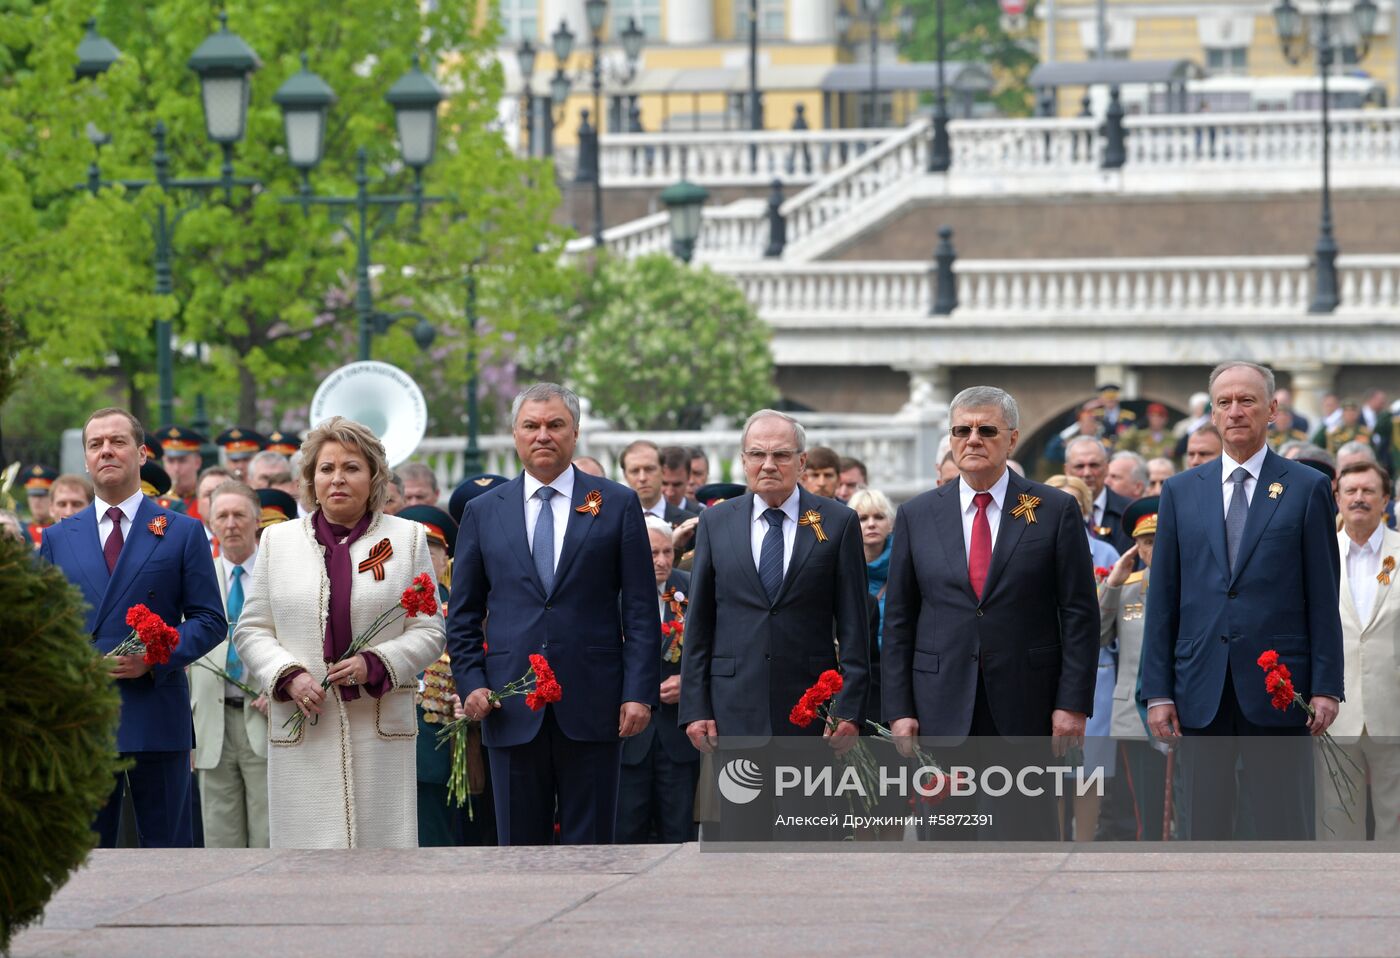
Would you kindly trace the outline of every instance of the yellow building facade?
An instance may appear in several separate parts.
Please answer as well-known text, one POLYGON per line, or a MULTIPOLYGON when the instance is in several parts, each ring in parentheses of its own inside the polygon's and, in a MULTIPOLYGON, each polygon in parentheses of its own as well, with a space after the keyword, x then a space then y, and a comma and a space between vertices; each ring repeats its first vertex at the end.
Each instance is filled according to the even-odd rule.
MULTIPOLYGON (((1137 60, 1190 60, 1202 67, 1208 77, 1314 77, 1317 73, 1315 53, 1310 51, 1298 64, 1291 64, 1284 56, 1274 25, 1272 0, 1253 3, 1225 0, 1106 0, 1105 52, 1109 58, 1137 60)), ((1339 50, 1333 75, 1354 75, 1362 71, 1385 89, 1390 103, 1396 104, 1397 50, 1395 42, 1396 0, 1377 0, 1380 8, 1370 48, 1363 58, 1351 20, 1349 0, 1334 0, 1329 5, 1339 50)), ((1036 10, 1041 62, 1077 62, 1095 58, 1099 29, 1096 0, 1041 0, 1036 10)), ((1311 32, 1318 10, 1317 0, 1294 0, 1305 20, 1305 29, 1311 32)))
MULTIPOLYGON (((749 83, 749 0, 610 0, 602 35, 604 132, 620 132, 627 126, 629 109, 635 104, 643 130, 714 131, 748 129, 747 94, 749 83), (646 35, 635 73, 629 72, 619 36, 633 18, 646 35)), ((845 34, 837 31, 838 3, 855 12, 862 0, 759 0, 759 83, 765 129, 791 129, 801 105, 809 128, 869 126, 869 88, 836 90, 831 85, 832 69, 845 64, 846 87, 859 78, 855 73, 870 65, 869 22, 858 14, 845 34)), ((538 52, 530 89, 537 100, 547 100, 557 65, 550 38, 563 22, 575 36, 574 52, 563 67, 573 80, 567 104, 556 112, 555 143, 565 145, 575 142, 582 109, 593 110, 590 33, 583 0, 498 0, 502 32, 499 54, 507 72, 507 91, 516 96, 523 90, 515 50, 527 38, 538 52)), ((896 64, 895 0, 886 0, 877 47, 877 125, 903 124, 918 107, 919 94, 911 90, 893 90, 878 81, 878 69, 896 64)))

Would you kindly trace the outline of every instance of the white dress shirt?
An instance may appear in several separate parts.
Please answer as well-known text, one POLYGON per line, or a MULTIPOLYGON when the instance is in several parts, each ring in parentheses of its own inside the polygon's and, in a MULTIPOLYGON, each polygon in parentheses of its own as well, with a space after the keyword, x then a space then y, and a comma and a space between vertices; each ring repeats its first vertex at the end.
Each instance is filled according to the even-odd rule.
POLYGON ((650 507, 644 507, 644 515, 653 515, 665 521, 666 517, 666 502, 663 495, 650 507))
POLYGON ((143 493, 139 490, 124 501, 116 504, 105 502, 100 497, 95 497, 94 502, 98 523, 97 527, 99 543, 104 548, 112 529, 112 521, 107 515, 108 510, 115 504, 122 512, 121 529, 124 543, 129 540, 136 513, 144 497, 143 493))
MULTIPOLYGON (((571 464, 548 485, 556 491, 549 504, 552 510, 554 527, 554 566, 556 570, 562 553, 563 541, 572 510, 572 501, 575 478, 574 468, 571 464)), ((524 476, 524 503, 527 538, 527 544, 532 554, 535 527, 544 501, 535 495, 544 484, 526 472, 524 476)))
MULTIPOLYGON (((221 555, 216 561, 222 565, 225 580, 228 590, 232 589, 234 578, 233 571, 236 566, 241 566, 243 570, 242 581, 245 603, 249 592, 249 579, 253 571, 257 554, 256 547, 252 554, 244 561, 240 563, 234 563, 225 555, 221 555)), ((244 692, 235 684, 225 681, 225 695, 229 698, 237 699, 245 696, 244 692)), ((229 621, 230 637, 235 622, 229 621)), ((227 614, 227 599, 225 599, 225 609, 227 614)), ((245 684, 254 685, 247 681, 245 676, 245 684)))
POLYGON ((1227 453, 1222 453, 1222 499, 1223 507, 1222 516, 1227 516, 1234 491, 1234 484, 1229 480, 1236 468, 1243 466, 1250 475, 1243 483, 1247 504, 1251 504, 1257 483, 1268 448, 1266 444, 1243 463, 1237 462, 1227 453))
POLYGON ((1095 529, 1102 527, 1104 515, 1106 509, 1107 495, 1107 487, 1105 486, 1100 492, 1093 502, 1092 517, 1092 523, 1095 529))
MULTIPOLYGON (((1004 469, 999 479, 986 491, 991 494, 993 501, 986 510, 993 548, 996 541, 1005 500, 1009 486, 1009 469, 1004 469)), ((974 501, 977 491, 969 486, 961 476, 958 480, 964 538, 965 556, 970 559, 971 543, 973 524, 977 511, 974 501)))
MULTIPOLYGON (((785 514, 782 525, 783 545, 783 569, 785 577, 792 556, 798 524, 800 487, 795 489, 779 508, 785 514)), ((771 507, 759 496, 754 494, 751 519, 751 541, 752 555, 755 567, 759 567, 763 541, 770 526, 763 514, 771 507)))
POLYGON ((1377 592, 1378 581, 1376 577, 1380 570, 1382 541, 1384 537, 1385 525, 1382 521, 1364 545, 1359 545, 1349 538, 1346 557, 1347 569, 1350 590, 1360 623, 1364 627, 1369 620, 1377 592))

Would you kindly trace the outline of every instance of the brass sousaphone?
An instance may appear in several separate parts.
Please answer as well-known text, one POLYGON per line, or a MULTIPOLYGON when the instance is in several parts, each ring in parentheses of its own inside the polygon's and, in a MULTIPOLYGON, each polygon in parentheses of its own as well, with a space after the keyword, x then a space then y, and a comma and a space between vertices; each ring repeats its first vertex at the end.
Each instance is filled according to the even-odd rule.
POLYGON ((390 364, 374 361, 362 361, 339 367, 321 382, 312 399, 309 419, 313 427, 334 416, 342 416, 368 427, 383 443, 389 466, 394 467, 410 458, 426 434, 427 424, 426 400, 416 382, 402 370, 390 364))

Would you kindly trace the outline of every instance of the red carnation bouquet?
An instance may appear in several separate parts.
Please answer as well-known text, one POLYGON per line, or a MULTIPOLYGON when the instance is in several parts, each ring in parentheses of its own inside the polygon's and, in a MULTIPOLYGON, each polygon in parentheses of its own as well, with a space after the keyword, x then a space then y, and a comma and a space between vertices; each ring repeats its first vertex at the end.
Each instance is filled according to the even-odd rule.
MULTIPOLYGON (((398 602, 380 615, 363 634, 355 637, 347 649, 330 664, 337 664, 363 651, 376 636, 388 626, 402 618, 437 615, 438 610, 437 587, 429 573, 420 573, 402 593, 398 602)), ((299 732, 305 723, 305 715, 298 709, 283 724, 283 728, 290 728, 292 734, 299 732)), ((329 689, 330 684, 328 678, 322 678, 321 685, 323 690, 329 689)), ((317 724, 314 717, 311 724, 317 724)))
POLYGON ((159 616, 142 603, 129 608, 125 620, 133 631, 108 653, 108 657, 142 654, 146 666, 168 664, 172 652, 178 645, 180 636, 178 630, 170 626, 159 616))
MULTIPOLYGON (((844 680, 836 670, 827 670, 822 673, 815 684, 806 690, 790 712, 789 721, 801 728, 807 728, 818 718, 822 719, 827 730, 834 731, 842 721, 831 714, 831 700, 843 689, 844 680)), ((880 765, 866 743, 859 738, 855 745, 841 757, 855 769, 862 783, 864 808, 868 811, 879 798, 880 765)), ((864 723, 880 741, 895 745, 895 736, 887 727, 867 719, 864 723)), ((916 745, 915 757, 922 766, 941 771, 934 759, 916 745)))
MULTIPOLYGON (((1350 810, 1356 799, 1356 787, 1343 763, 1348 764, 1364 777, 1364 772, 1336 741, 1329 732, 1323 732, 1319 738, 1322 758, 1343 810, 1349 821, 1353 821, 1350 810)), ((1288 667, 1279 661, 1278 653, 1270 648, 1260 655, 1256 663, 1265 671, 1265 689, 1270 693, 1272 707, 1284 712, 1295 704, 1304 710, 1310 718, 1315 716, 1315 710, 1295 690, 1288 667)))
MULTIPOLYGON (((527 670, 522 677, 491 693, 488 698, 488 710, 499 702, 513 696, 524 695, 526 707, 536 711, 562 699, 562 688, 545 656, 531 653, 527 670)), ((458 808, 467 803, 470 819, 475 820, 469 803, 471 786, 467 762, 468 730, 474 720, 462 716, 444 725, 438 733, 438 747, 447 742, 452 749, 452 764, 448 784, 448 800, 458 808)))

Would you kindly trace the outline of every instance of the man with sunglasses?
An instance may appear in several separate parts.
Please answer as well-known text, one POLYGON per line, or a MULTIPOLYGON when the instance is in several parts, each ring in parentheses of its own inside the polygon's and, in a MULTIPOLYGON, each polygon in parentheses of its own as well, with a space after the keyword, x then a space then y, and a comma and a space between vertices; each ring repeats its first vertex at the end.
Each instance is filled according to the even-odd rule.
MULTIPOLYGON (((1006 465, 1018 441, 1019 412, 1015 400, 999 387, 979 386, 961 391, 950 404, 951 449, 960 477, 914 498, 898 511, 890 563, 882 653, 882 700, 885 716, 906 754, 912 753, 912 736, 975 737, 955 754, 956 764, 1051 765, 1072 746, 1081 744, 1093 702, 1099 642, 1099 616, 1091 560, 1078 502, 1066 493, 1018 476, 1006 465)), ((1003 799, 964 810, 993 814, 993 822, 977 834, 1004 839, 1055 839, 1056 829, 1054 799, 1013 790, 1003 799)), ((969 837, 939 833, 938 838, 969 837)))

